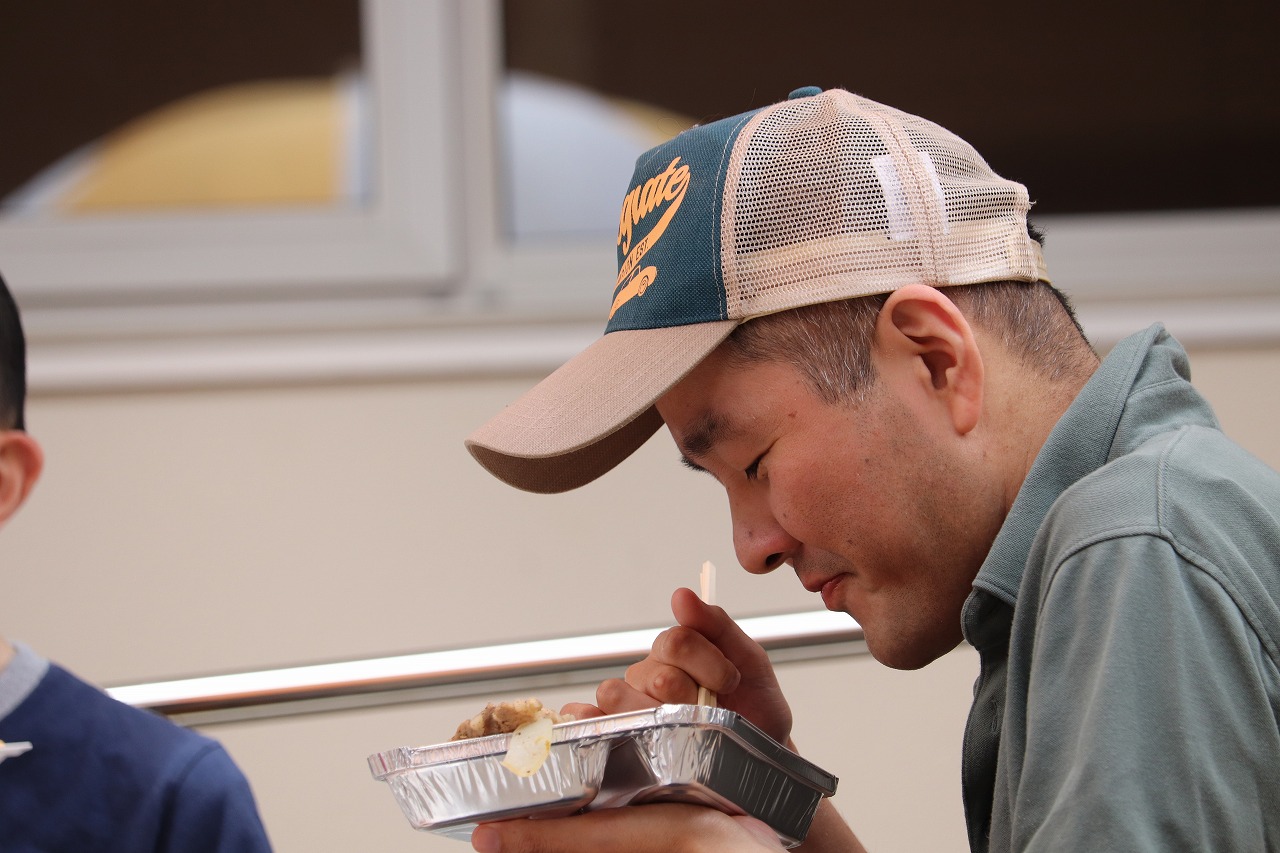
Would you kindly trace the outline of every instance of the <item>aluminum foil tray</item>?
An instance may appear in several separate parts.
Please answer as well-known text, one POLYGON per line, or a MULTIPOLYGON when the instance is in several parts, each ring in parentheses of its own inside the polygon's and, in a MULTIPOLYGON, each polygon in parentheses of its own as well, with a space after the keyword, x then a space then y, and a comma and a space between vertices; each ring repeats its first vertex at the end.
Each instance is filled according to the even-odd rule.
POLYGON ((782 746, 733 711, 693 705, 666 705, 653 709, 554 725, 552 751, 543 766, 530 777, 519 777, 501 765, 511 736, 499 735, 422 747, 402 747, 368 757, 373 778, 387 782, 407 819, 415 828, 466 841, 478 823, 526 816, 557 817, 590 810, 661 801, 691 802, 711 806, 733 815, 752 815, 771 825, 784 845, 791 848, 804 840, 820 799, 833 794, 839 780, 782 746))

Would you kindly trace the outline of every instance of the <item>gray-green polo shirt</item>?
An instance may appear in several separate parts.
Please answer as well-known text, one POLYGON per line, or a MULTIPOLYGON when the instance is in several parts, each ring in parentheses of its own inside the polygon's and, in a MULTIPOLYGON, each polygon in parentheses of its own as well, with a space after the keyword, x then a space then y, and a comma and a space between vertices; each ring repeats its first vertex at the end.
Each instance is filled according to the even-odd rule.
POLYGON ((981 668, 964 740, 962 776, 971 847, 975 851, 1280 851, 1280 475, 1222 435, 1211 409, 1190 384, 1186 353, 1158 324, 1118 344, 1054 429, 1027 477, 962 612, 965 637, 980 652, 981 668))

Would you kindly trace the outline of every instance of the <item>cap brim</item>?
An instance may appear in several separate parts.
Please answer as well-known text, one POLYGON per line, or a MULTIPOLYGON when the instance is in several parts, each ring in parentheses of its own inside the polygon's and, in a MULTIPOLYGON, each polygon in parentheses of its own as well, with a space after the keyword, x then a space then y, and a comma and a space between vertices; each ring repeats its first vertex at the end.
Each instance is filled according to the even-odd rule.
POLYGON ((515 487, 532 492, 553 493, 571 490, 597 479, 640 447, 663 424, 653 404, 718 346, 739 323, 735 319, 659 329, 621 330, 604 335, 466 438, 466 446, 476 460, 496 477, 515 487))

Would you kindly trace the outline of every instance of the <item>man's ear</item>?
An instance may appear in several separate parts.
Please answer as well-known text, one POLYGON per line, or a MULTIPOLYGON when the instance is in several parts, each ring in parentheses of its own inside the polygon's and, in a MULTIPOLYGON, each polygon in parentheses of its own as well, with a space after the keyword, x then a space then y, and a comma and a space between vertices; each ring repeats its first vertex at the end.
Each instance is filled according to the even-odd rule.
POLYGON ((876 350, 881 360, 877 367, 878 373, 886 377, 893 376, 912 385, 929 399, 941 405, 955 430, 962 435, 972 431, 981 417, 985 377, 983 362, 971 327, 959 310, 941 290, 925 285, 910 285, 892 292, 882 308, 876 327, 876 350))
POLYGON ((43 452, 38 442, 23 430, 5 430, 0 432, 0 524, 6 522, 23 503, 38 479, 43 467, 43 452))

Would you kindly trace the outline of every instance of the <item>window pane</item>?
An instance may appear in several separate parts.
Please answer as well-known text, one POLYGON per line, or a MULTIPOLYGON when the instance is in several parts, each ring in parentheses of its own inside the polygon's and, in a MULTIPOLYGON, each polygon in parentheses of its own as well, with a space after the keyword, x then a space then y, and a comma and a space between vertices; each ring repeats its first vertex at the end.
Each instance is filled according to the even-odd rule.
MULTIPOLYGON (((973 143, 999 173, 1027 184, 1041 214, 1270 206, 1280 204, 1280 63, 1273 43, 1280 30, 1280 4, 1241 0, 1173 4, 1152 0, 1116 4, 1105 0, 1041 4, 1007 0, 979 5, 932 0, 922 3, 868 4, 829 0, 786 6, 764 0, 656 0, 642 7, 582 0, 505 0, 505 64, 511 73, 543 75, 606 104, 637 102, 701 122, 775 102, 799 86, 842 87, 937 121, 973 143)), ((522 189, 517 160, 511 198, 519 215, 522 189)), ((608 189, 619 201, 629 170, 608 189)), ((543 173, 537 179, 550 186, 557 178, 543 173)))
POLYGON ((360 202, 367 196, 368 153, 360 143, 362 106, 360 0, 235 0, 206 4, 182 4, 128 0, 94 3, 53 0, 7 6, 0 32, 0 73, 7 82, 0 106, 0 126, 5 128, 5 157, 0 160, 0 202, 6 214, 82 215, 156 209, 263 206, 310 206, 360 202))

